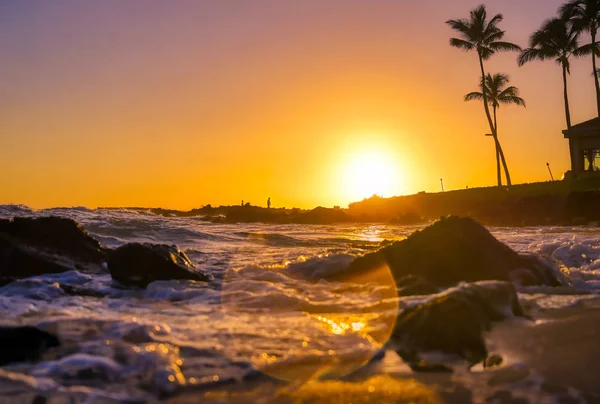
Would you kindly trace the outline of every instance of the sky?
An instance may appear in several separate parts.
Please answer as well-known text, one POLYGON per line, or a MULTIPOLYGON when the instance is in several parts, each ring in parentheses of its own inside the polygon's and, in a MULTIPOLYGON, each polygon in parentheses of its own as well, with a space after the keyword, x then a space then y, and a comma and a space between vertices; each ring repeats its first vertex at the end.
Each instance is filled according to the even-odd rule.
MULTIPOLYGON (((449 47, 448 40, 454 34, 444 21, 464 17, 482 1, 458 0, 102 0, 3 0, 0 9, 0 203, 24 204, 36 208, 59 206, 137 206, 188 209, 205 205, 250 203, 264 206, 269 196, 275 207, 343 206, 378 192, 383 196, 439 191, 441 178, 446 189, 495 185, 495 153, 481 102, 463 102, 464 94, 477 90, 479 69, 476 55, 449 47)), ((558 179, 570 166, 567 143, 561 132, 565 127, 561 70, 555 62, 535 62, 517 68, 516 53, 503 53, 486 62, 487 71, 508 73, 528 107, 504 106, 499 109, 499 135, 514 183, 550 180, 546 161, 558 179)), ((558 10, 561 0, 508 0, 485 2, 489 14, 503 13, 506 39, 525 47, 531 33, 558 10)), ((595 97, 590 58, 574 61, 569 82, 573 123, 595 117, 595 97)))

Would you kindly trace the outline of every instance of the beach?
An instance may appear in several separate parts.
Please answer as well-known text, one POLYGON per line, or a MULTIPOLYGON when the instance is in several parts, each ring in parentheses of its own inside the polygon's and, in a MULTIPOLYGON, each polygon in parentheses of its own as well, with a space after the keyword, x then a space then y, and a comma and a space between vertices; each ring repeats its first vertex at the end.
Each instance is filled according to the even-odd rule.
MULTIPOLYGON (((67 272, 45 273, 11 281, 0 287, 0 314, 6 327, 32 326, 56 336, 62 345, 49 349, 36 360, 7 364, 1 368, 0 391, 13 401, 30 403, 37 395, 47 400, 98 400, 109 403, 166 401, 171 402, 385 402, 503 402, 594 402, 599 369, 597 362, 600 306, 597 302, 600 254, 600 229, 592 226, 516 227, 490 227, 488 231, 470 219, 447 219, 448 232, 462 236, 449 241, 441 227, 430 224, 407 226, 384 224, 295 225, 213 223, 199 218, 155 215, 151 211, 72 209, 32 210, 23 206, 0 206, 1 218, 40 218, 55 216, 81 225, 85 244, 74 239, 63 245, 55 236, 56 248, 77 245, 113 251, 133 243, 175 244, 203 278, 155 280, 139 286, 115 283, 112 263, 76 263, 67 272), (437 253, 449 260, 459 259, 452 277, 443 277, 446 286, 403 283, 397 288, 385 268, 343 278, 345 268, 365 256, 380 257, 383 252, 408 254, 426 264, 437 253), (459 347, 454 356, 423 352, 420 337, 435 334, 426 340, 431 347, 448 338, 463 338, 463 313, 445 302, 452 297, 477 317, 485 311, 483 339, 488 352, 483 355, 467 338, 464 356, 459 347), (515 286, 503 280, 453 284, 462 276, 510 276, 491 260, 495 256, 506 265, 524 265, 541 260, 529 270, 516 269, 514 281, 549 282, 550 273, 536 273, 537 268, 552 268, 553 282, 567 282, 561 286, 515 286), (494 366, 484 369, 480 359, 493 356, 501 358, 494 366), (476 261, 478 265, 461 275, 460 267, 476 261), (414 321, 405 315, 413 312, 423 320, 414 321), (497 244, 485 244, 479 233, 497 244), (416 231, 434 236, 413 237, 416 231), (408 329, 397 329, 401 319, 408 329), (435 324, 436 312, 443 324, 435 324), (431 365, 421 366, 419 357, 431 365), (453 330, 447 335, 444 323, 453 330)), ((402 260, 388 262, 395 276, 402 276, 402 260)), ((56 265, 73 265, 64 257, 56 265)), ((23 245, 39 239, 30 234, 23 245)), ((436 272, 425 272, 435 282, 436 272)))

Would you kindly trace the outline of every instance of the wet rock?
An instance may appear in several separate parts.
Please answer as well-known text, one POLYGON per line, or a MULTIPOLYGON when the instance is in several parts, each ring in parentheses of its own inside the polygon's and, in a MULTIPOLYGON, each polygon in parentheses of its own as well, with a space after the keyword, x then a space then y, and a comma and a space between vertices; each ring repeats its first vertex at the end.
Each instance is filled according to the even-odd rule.
POLYGON ((14 280, 43 274, 64 272, 75 268, 101 270, 100 265, 105 259, 106 250, 78 224, 70 219, 55 217, 33 218, 17 218, 10 220, 0 218, 0 285, 4 285, 14 280))
MULTIPOLYGON (((471 365, 481 362, 488 354, 482 332, 490 330, 492 323, 522 314, 514 286, 506 282, 491 281, 463 285, 435 295, 428 301, 400 312, 390 339, 388 346, 393 349, 416 371, 424 368, 423 353, 438 352, 464 358, 471 365)), ((427 367, 444 364, 428 362, 427 367)))
POLYGON ((58 261, 55 256, 50 255, 35 249, 29 246, 21 244, 17 240, 0 232, 0 287, 18 279, 50 273, 59 273, 71 270, 67 263, 58 261))
POLYGON ((483 363, 484 368, 490 368, 499 366, 502 364, 503 360, 502 356, 501 356, 497 354, 491 354, 487 357, 486 357, 483 363))
POLYGON ((389 220, 389 224, 404 225, 412 225, 417 224, 425 222, 422 217, 413 212, 406 212, 399 215, 389 220))
POLYGON ((110 254, 108 262, 108 268, 113 279, 124 285, 129 286, 145 287, 151 282, 159 280, 176 280, 174 279, 201 281, 205 282, 209 280, 206 275, 196 272, 195 267, 186 255, 175 246, 151 244, 130 243, 120 247, 110 254))
POLYGON ((398 296, 407 296, 424 295, 435 294, 439 292, 439 289, 433 285, 424 278, 419 276, 412 275, 408 275, 396 281, 396 286, 398 290, 398 296))
POLYGON ((11 220, 2 220, 0 227, 0 233, 4 233, 11 236, 25 244, 62 255, 73 257, 86 262, 93 262, 98 263, 104 261, 106 250, 101 246, 99 242, 89 235, 80 224, 71 219, 51 216, 47 217, 36 218, 16 217, 11 220))
POLYGON ((26 327, 0 327, 0 367, 15 362, 32 361, 39 360, 43 354, 48 348, 57 347, 60 343, 57 337, 47 332, 34 327, 24 326, 26 327))
POLYGON ((344 273, 337 275, 342 278, 357 272, 362 272, 385 265, 389 267, 395 279, 399 280, 408 275, 420 275, 436 286, 447 287, 462 281, 473 282, 484 280, 495 280, 510 281, 512 271, 519 271, 519 279, 526 279, 527 283, 540 285, 559 286, 560 282, 551 269, 532 256, 522 256, 494 238, 486 228, 471 218, 446 217, 426 228, 413 234, 403 241, 397 242, 376 252, 357 258, 344 273))

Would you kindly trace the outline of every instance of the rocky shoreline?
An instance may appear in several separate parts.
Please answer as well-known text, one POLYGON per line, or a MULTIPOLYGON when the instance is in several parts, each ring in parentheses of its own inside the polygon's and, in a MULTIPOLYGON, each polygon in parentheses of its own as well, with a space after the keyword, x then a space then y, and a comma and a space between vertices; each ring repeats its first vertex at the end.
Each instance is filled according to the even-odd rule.
POLYGON ((413 195, 385 198, 374 196, 359 202, 351 203, 347 209, 318 207, 310 210, 294 208, 265 208, 248 203, 243 206, 223 206, 215 207, 208 205, 187 211, 157 208, 122 208, 169 217, 196 217, 210 222, 221 223, 323 224, 364 223, 386 223, 400 225, 412 225, 428 223, 442 217, 452 215, 470 217, 485 225, 518 227, 523 226, 554 225, 566 226, 581 225, 600 225, 600 181, 592 178, 583 182, 571 181, 560 181, 545 183, 514 185, 510 187, 496 187, 467 189, 437 193, 427 193, 423 192, 413 195))
MULTIPOLYGON (((569 287, 569 273, 556 262, 540 260, 536 257, 518 254, 494 238, 485 227, 470 218, 446 217, 402 240, 357 258, 352 262, 311 281, 356 282, 363 275, 383 266, 389 270, 401 296, 424 296, 423 300, 398 312, 395 326, 383 352, 396 352, 414 372, 452 373, 457 360, 468 367, 479 366, 494 368, 503 361, 502 357, 489 350, 486 336, 496 325, 517 318, 530 321, 517 296, 517 288, 535 285, 550 288, 558 286, 569 287), (431 356, 432 352, 444 353, 445 357, 431 356)), ((55 217, 31 218, 0 219, 0 276, 4 284, 32 276, 76 270, 91 275, 108 272, 119 288, 146 288, 153 281, 176 279, 212 284, 217 281, 194 266, 185 253, 172 245, 129 243, 112 250, 103 246, 73 220, 55 217)), ((43 328, 25 327, 0 327, 0 363, 5 364, 39 360, 48 354, 59 357, 69 352, 68 343, 62 335, 43 328)), ((84 284, 75 288, 60 285, 64 293, 88 298, 107 299, 112 298, 87 289, 84 284)), ((380 361, 386 355, 379 355, 373 360, 380 361)))

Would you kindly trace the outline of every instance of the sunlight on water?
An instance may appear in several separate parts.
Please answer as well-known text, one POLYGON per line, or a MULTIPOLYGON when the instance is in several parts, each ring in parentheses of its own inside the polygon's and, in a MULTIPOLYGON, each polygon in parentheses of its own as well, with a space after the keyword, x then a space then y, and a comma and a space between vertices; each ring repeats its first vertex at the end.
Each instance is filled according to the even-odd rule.
MULTIPOLYGON (((385 401, 395 384, 389 379, 342 383, 329 380, 352 374, 372 358, 387 341, 395 325, 399 303, 392 276, 386 267, 336 282, 323 279, 339 279, 356 256, 381 248, 383 242, 400 241, 420 227, 416 226, 372 225, 351 224, 326 226, 206 223, 196 218, 171 218, 123 210, 59 209, 35 212, 22 207, 0 207, 0 217, 61 215, 78 221, 104 245, 113 249, 129 241, 175 244, 186 253, 198 270, 214 278, 209 284, 177 280, 152 282, 145 290, 125 289, 113 283, 108 273, 90 274, 77 270, 20 280, 0 288, 0 314, 5 325, 35 325, 60 336, 66 348, 49 353, 39 363, 24 363, 9 369, 9 376, 28 379, 19 389, 27 392, 28 386, 51 381, 61 388, 91 389, 85 394, 108 398, 106 402, 124 402, 130 398, 151 401, 158 396, 201 389, 216 394, 215 389, 231 390, 232 383, 260 373, 291 383, 299 389, 279 392, 292 400, 325 396, 328 402, 362 402, 341 393, 352 390, 367 402, 385 401), (72 286, 107 295, 104 299, 68 295, 58 286, 72 286)), ((600 289, 600 230, 590 227, 555 227, 551 228, 491 228, 492 233, 515 250, 549 256, 568 267, 576 289, 594 294, 600 289)), ((573 295, 537 288, 518 294, 526 307, 552 309, 577 305, 589 295, 573 295)), ((391 360, 382 367, 362 368, 360 373, 407 371, 393 360, 394 355, 385 355, 391 360)), ((256 402, 260 394, 253 390, 239 402, 256 402)), ((400 398, 409 386, 402 384, 397 389, 400 398)), ((15 386, 9 382, 4 391, 13 391, 15 386)), ((270 388, 261 381, 258 389, 270 388)))
POLYGON ((231 271, 223 282, 222 299, 222 310, 227 316, 239 319, 239 323, 229 324, 231 338, 226 348, 229 354, 251 362, 254 367, 275 378, 290 381, 305 381, 328 377, 342 377, 364 365, 387 341, 393 329, 398 308, 397 294, 393 279, 388 267, 382 266, 351 280, 353 287, 336 283, 317 283, 308 291, 300 280, 283 288, 272 282, 277 276, 282 276, 287 268, 279 268, 282 273, 272 272, 267 275, 262 267, 260 272, 253 272, 246 268, 242 271, 231 271), (359 289, 362 301, 360 306, 349 305, 342 311, 337 300, 353 297, 357 285, 367 285, 364 293, 359 289), (258 335, 277 335, 288 342, 278 347, 268 346, 258 335), (339 296, 323 295, 322 290, 338 288, 339 296))

